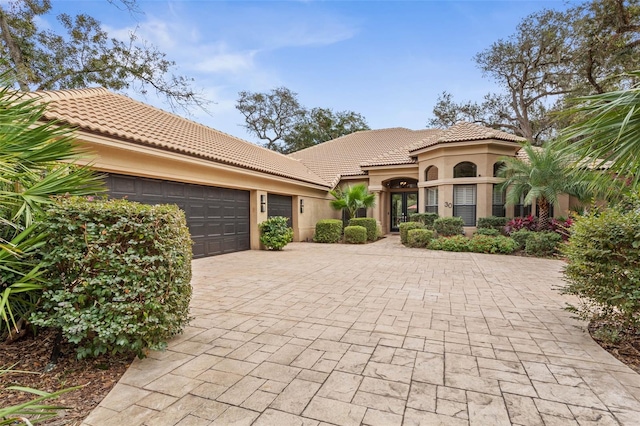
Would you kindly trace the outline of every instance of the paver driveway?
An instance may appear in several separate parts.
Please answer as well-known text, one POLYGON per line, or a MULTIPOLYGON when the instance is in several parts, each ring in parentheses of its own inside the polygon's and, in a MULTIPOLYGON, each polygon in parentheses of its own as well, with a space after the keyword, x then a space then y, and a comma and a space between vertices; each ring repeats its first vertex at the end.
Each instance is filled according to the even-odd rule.
POLYGON ((552 289, 562 283, 560 261, 505 256, 438 252, 403 248, 395 236, 366 246, 326 245, 304 243, 290 244, 284 252, 249 251, 194 261, 193 321, 184 334, 171 342, 168 351, 135 361, 116 387, 85 421, 91 425, 303 425, 335 424, 342 425, 576 425, 640 424, 640 376, 603 351, 562 308, 568 299, 552 289))

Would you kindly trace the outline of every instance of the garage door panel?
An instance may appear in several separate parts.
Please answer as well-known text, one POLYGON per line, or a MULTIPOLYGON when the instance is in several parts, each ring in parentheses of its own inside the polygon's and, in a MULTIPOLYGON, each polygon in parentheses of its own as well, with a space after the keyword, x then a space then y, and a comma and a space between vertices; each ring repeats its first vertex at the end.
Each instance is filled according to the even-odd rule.
POLYGON ((110 196, 117 198, 123 198, 148 204, 176 204, 184 211, 193 242, 193 252, 194 258, 250 249, 249 200, 249 192, 224 188, 213 187, 121 175, 109 175, 106 180, 110 196))

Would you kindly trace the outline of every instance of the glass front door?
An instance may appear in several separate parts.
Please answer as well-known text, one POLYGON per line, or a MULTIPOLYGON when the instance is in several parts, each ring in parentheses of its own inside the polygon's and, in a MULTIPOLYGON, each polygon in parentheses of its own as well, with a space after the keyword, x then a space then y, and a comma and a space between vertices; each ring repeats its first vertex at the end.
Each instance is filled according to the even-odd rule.
POLYGON ((411 214, 418 212, 418 192, 403 192, 401 193, 391 193, 391 232, 399 232, 399 224, 408 221, 411 214))

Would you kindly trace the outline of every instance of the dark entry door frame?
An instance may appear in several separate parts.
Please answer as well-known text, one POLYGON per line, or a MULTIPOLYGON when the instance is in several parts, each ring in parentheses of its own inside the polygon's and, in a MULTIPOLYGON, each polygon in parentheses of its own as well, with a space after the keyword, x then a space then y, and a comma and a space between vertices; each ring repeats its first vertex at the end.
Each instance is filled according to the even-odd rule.
POLYGON ((403 192, 390 192, 390 210, 391 208, 390 217, 390 232, 399 232, 399 224, 408 221, 410 214, 418 212, 418 191, 405 191, 403 192))

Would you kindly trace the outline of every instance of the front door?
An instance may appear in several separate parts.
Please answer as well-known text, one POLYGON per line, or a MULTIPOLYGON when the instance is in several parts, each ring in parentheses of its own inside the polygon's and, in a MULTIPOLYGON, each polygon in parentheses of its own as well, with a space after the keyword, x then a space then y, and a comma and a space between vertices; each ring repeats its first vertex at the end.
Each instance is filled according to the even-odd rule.
POLYGON ((399 192, 397 193, 391 193, 391 232, 399 232, 399 224, 408 221, 411 214, 418 212, 418 192, 399 192))

